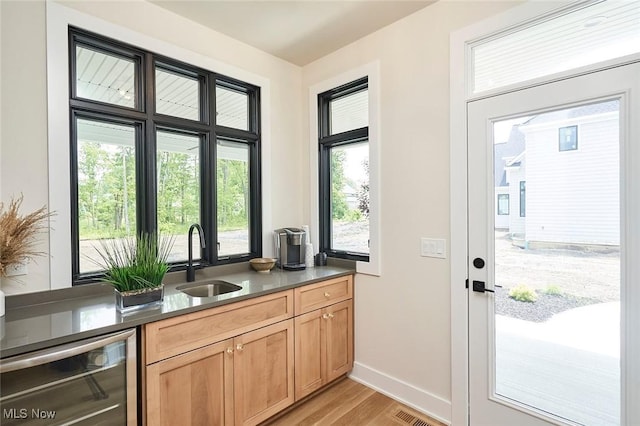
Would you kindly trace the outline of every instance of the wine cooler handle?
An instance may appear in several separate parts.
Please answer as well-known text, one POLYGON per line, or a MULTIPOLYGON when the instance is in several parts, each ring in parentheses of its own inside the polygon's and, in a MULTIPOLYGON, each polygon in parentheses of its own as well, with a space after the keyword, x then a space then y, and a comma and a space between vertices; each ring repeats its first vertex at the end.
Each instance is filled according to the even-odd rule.
POLYGON ((60 360, 84 353, 119 341, 123 341, 135 334, 135 329, 125 331, 105 336, 101 336, 72 343, 62 345, 38 351, 28 353, 0 360, 0 373, 5 373, 17 370, 24 369, 60 360))

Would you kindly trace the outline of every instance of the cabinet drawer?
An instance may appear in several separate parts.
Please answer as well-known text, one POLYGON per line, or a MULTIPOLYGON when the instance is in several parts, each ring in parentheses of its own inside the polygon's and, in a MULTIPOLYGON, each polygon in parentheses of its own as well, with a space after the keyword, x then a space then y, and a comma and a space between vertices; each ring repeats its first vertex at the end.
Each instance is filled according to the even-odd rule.
POLYGON ((146 363, 149 364, 207 345, 289 318, 293 317, 293 290, 289 290, 223 306, 163 320, 145 325, 146 351, 146 363))
POLYGON ((353 298, 353 275, 348 276, 341 277, 301 287, 295 289, 295 315, 299 315, 317 309, 345 300, 353 298))

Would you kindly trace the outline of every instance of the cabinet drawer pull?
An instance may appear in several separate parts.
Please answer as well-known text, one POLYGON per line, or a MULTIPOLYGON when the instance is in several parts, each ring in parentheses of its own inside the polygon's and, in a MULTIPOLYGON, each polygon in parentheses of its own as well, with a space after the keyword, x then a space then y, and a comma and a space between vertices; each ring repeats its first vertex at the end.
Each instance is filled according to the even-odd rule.
POLYGON ((325 292, 324 295, 327 299, 328 298, 331 296, 329 292, 325 292))
POLYGON ((236 349, 236 350, 241 351, 243 350, 243 344, 237 344, 236 349))
POLYGON ((226 352, 229 354, 233 354, 234 351, 232 347, 230 347, 226 349, 226 352))

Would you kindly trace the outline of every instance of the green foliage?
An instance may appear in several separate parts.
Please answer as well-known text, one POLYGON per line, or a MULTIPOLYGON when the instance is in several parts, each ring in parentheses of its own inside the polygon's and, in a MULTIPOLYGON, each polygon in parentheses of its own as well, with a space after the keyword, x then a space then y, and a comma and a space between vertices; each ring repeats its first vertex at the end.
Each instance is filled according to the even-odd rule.
MULTIPOLYGON (((109 145, 95 142, 80 141, 78 145, 78 206, 80 235, 82 240, 133 236, 136 231, 136 200, 135 151, 133 147, 109 145)), ((170 235, 186 234, 190 223, 200 222, 200 164, 198 155, 175 152, 159 151, 156 159, 157 187, 157 211, 158 229, 161 234, 170 235)), ((219 158, 217 162, 217 199, 219 231, 248 228, 249 196, 249 178, 248 161, 243 161, 219 158)))
POLYGON ((109 147, 93 142, 80 141, 78 149, 78 200, 80 235, 84 238, 94 238, 132 235, 135 231, 135 175, 134 148, 125 146, 109 147))
POLYGON ((101 260, 96 263, 106 270, 103 280, 109 283, 120 292, 159 287, 169 267, 167 260, 173 244, 173 238, 157 238, 155 234, 146 233, 136 238, 118 238, 106 240, 100 240, 100 246, 98 250, 101 260))
POLYGON ((364 169, 365 167, 367 177, 367 181, 361 184, 357 194, 358 204, 358 209, 365 217, 369 217, 370 200, 370 196, 369 174, 369 161, 364 159, 363 164, 364 169))
POLYGON ((218 229, 219 231, 248 228, 248 215, 250 207, 249 192, 249 167, 248 162, 235 160, 223 159, 219 159, 217 163, 217 199, 218 229))
POLYGON ((344 164, 346 157, 346 153, 341 150, 332 150, 331 155, 331 200, 332 204, 331 209, 333 219, 338 220, 345 220, 349 207, 346 200, 346 196, 343 191, 346 181, 344 173, 344 164))
POLYGON ((553 284, 549 284, 543 291, 545 294, 555 296, 559 296, 563 294, 563 293, 559 286, 553 284))
POLYGON ((351 209, 349 210, 348 210, 344 217, 344 219, 348 222, 357 222, 361 220, 363 216, 363 215, 359 210, 355 210, 351 209))
MULTIPOLYGON (((332 219, 341 221, 354 222, 361 220, 363 217, 368 217, 369 211, 369 183, 364 183, 359 186, 354 182, 346 177, 344 171, 346 156, 346 152, 341 150, 333 150, 331 156, 331 185, 332 219), (350 208, 344 190, 346 186, 353 188, 358 187, 356 194, 356 198, 358 202, 358 208, 354 209, 350 208)), ((367 160, 363 164, 368 173, 369 166, 367 160)))
POLYGON ((157 154, 157 174, 158 178, 157 201, 157 208, 158 224, 161 232, 181 233, 186 232, 190 223, 200 222, 199 210, 200 194, 200 177, 198 156, 164 151, 157 154))
POLYGON ((521 284, 509 290, 509 297, 510 297, 518 301, 525 302, 534 303, 537 299, 537 295, 535 291, 524 284, 521 284))

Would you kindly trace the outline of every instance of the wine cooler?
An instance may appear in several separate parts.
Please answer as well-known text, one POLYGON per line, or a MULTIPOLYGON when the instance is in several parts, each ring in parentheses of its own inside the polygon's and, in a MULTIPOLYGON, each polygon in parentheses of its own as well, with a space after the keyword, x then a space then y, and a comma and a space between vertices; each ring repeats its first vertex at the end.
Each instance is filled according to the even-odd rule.
POLYGON ((133 425, 137 424, 136 393, 136 330, 128 330, 123 332, 102 336, 0 360, 0 425, 32 425, 133 425))

